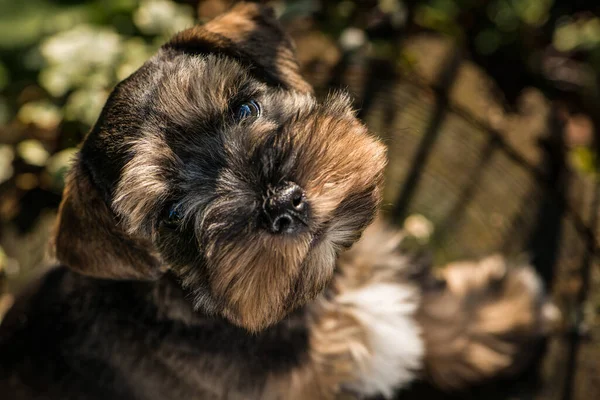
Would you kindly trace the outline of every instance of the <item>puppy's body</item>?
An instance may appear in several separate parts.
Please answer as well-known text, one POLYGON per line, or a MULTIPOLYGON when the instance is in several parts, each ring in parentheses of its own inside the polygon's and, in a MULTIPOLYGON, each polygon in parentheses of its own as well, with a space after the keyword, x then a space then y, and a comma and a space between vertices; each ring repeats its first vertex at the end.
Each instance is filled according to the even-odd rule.
POLYGON ((94 128, 87 137, 68 177, 54 242, 55 253, 62 264, 19 300, 0 328, 0 391, 15 399, 137 399, 226 398, 295 399, 332 398, 342 395, 389 397, 419 377, 448 389, 462 388, 520 370, 532 351, 522 352, 547 331, 547 308, 537 276, 528 268, 509 270, 502 259, 449 267, 445 277, 434 277, 428 268, 419 268, 398 250, 400 235, 373 221, 381 195, 385 149, 356 118, 345 95, 336 93, 320 104, 312 95, 310 86, 300 77, 291 44, 267 8, 243 3, 220 18, 178 34, 136 73, 115 88, 94 128))
POLYGON ((540 282, 529 267, 509 269, 501 259, 493 258, 478 263, 450 265, 447 269, 448 282, 433 277, 427 266, 405 257, 398 249, 400 236, 377 222, 366 231, 365 236, 352 250, 342 255, 338 265, 339 271, 325 294, 263 331, 253 334, 223 319, 196 311, 175 277, 168 273, 156 281, 115 281, 88 277, 63 267, 54 269, 19 299, 0 329, 0 392, 10 394, 10 399, 179 399, 183 398, 220 399, 282 399, 335 398, 343 394, 355 397, 381 395, 392 396, 417 379, 426 379, 444 389, 461 389, 520 371, 534 353, 531 347, 548 329, 550 306, 544 302, 540 282))
POLYGON ((303 314, 295 314, 264 332, 254 335, 221 319, 207 317, 193 311, 180 288, 170 276, 155 282, 101 280, 83 276, 60 267, 45 277, 27 310, 14 309, 7 319, 0 345, 2 380, 0 387, 8 399, 116 399, 257 398, 268 377, 288 373, 306 362, 308 341, 307 326, 303 314))

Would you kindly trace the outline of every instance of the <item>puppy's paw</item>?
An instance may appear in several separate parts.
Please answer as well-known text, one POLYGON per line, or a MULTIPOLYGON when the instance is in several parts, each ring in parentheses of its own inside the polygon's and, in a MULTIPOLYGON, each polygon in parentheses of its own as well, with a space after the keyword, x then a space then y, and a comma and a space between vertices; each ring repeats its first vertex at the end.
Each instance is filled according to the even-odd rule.
POLYGON ((486 258, 477 263, 469 262, 461 262, 448 265, 443 272, 448 290, 457 297, 462 298, 467 308, 474 307, 477 312, 479 328, 483 331, 497 335, 521 335, 534 337, 548 334, 555 328, 560 319, 560 313, 557 307, 547 299, 542 280, 531 266, 524 266, 510 267, 502 256, 494 255, 486 258))
POLYGON ((560 311, 546 297, 542 281, 530 266, 509 267, 503 257, 495 255, 476 262, 461 262, 448 265, 443 271, 444 287, 425 292, 419 315, 423 328, 426 346, 425 367, 427 375, 438 386, 448 389, 459 389, 468 385, 480 383, 496 378, 517 374, 525 368, 536 354, 536 345, 557 326, 560 319, 560 311))

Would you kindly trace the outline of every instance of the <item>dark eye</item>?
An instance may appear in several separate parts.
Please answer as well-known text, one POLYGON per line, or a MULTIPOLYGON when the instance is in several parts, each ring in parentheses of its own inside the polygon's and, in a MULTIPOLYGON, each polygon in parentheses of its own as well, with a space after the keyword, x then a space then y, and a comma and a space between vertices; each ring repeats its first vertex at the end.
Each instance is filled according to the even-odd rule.
POLYGON ((170 205, 165 214, 164 221, 165 224, 171 227, 175 227, 180 224, 183 217, 183 214, 181 204, 177 203, 174 203, 170 205))
POLYGON ((256 118, 260 116, 261 111, 260 106, 255 100, 251 100, 241 104, 236 108, 235 112, 235 116, 236 120, 240 121, 247 118, 252 117, 256 118))

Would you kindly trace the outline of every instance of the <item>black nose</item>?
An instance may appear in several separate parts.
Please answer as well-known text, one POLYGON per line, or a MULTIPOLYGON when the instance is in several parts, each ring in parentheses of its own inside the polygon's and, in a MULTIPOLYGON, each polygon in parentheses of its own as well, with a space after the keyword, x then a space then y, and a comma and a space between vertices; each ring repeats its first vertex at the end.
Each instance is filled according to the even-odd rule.
POLYGON ((263 210, 265 215, 268 230, 273 233, 294 233, 300 231, 302 228, 307 226, 308 220, 308 205, 305 194, 301 187, 292 182, 288 182, 268 191, 268 195, 263 204, 263 210))

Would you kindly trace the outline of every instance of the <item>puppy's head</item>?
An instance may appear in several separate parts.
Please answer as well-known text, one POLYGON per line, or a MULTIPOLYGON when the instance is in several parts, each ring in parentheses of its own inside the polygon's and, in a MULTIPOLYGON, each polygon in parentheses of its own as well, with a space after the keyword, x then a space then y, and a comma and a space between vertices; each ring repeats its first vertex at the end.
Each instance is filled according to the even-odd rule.
POLYGON ((85 141, 68 179, 54 243, 57 256, 63 263, 86 274, 108 278, 135 279, 156 279, 168 269, 178 276, 196 308, 222 316, 250 330, 259 330, 281 319, 287 313, 316 296, 330 280, 338 253, 352 244, 371 221, 379 201, 385 150, 353 115, 347 96, 334 94, 321 104, 312 96, 310 86, 300 77, 291 44, 267 8, 242 3, 220 18, 176 35, 159 53, 113 91, 97 123, 85 141))

